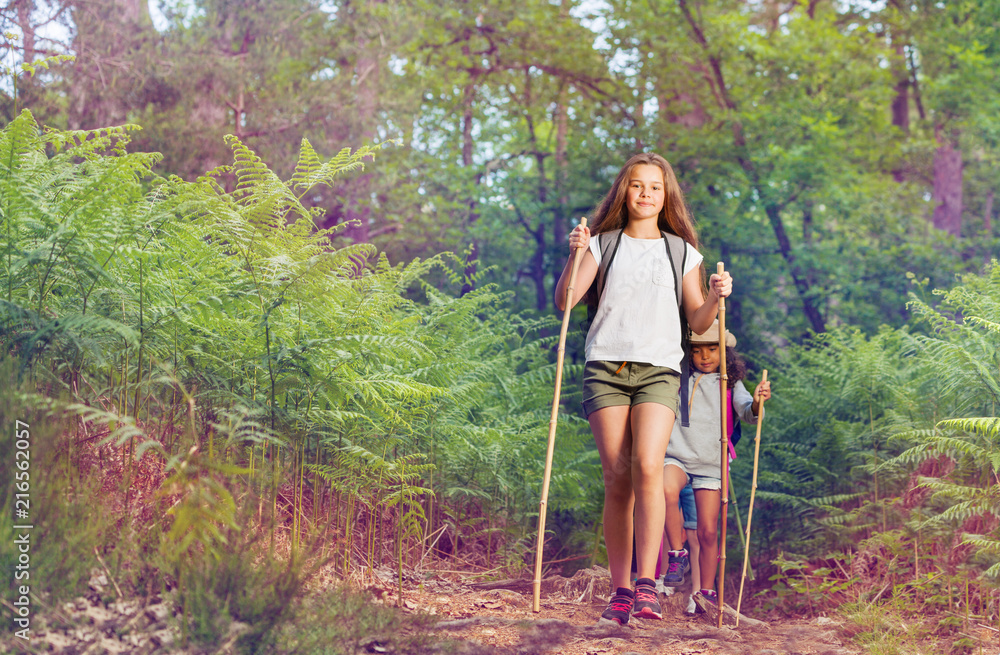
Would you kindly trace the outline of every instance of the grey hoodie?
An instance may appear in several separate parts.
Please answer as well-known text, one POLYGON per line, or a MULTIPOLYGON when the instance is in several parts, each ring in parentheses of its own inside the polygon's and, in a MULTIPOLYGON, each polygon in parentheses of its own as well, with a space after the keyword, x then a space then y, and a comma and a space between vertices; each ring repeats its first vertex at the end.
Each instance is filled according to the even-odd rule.
MULTIPOLYGON (((675 420, 666 455, 682 462, 688 474, 721 478, 721 428, 720 373, 705 373, 693 370, 689 378, 690 427, 681 427, 679 419, 675 420)), ((740 380, 733 386, 733 420, 741 420, 755 425, 757 418, 752 411, 753 398, 740 380)))

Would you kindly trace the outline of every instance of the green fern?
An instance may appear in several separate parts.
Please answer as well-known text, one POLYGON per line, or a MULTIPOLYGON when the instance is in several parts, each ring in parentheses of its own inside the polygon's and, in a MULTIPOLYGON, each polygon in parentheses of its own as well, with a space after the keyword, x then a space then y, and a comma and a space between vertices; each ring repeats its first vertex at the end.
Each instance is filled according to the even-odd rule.
MULTIPOLYGON (((465 259, 447 254, 394 266, 367 243, 339 248, 312 223, 318 211, 301 204, 309 189, 350 173, 382 146, 342 152, 324 162, 307 141, 302 144, 299 164, 290 180, 281 180, 242 141, 227 139, 235 161, 192 183, 152 174, 158 155, 125 151, 132 127, 82 132, 41 132, 28 112, 0 130, 0 173, 3 251, 0 275, 0 338, 21 356, 25 375, 73 397, 51 410, 74 415, 80 425, 107 431, 104 443, 163 458, 172 473, 164 488, 180 500, 165 526, 162 555, 181 566, 197 552, 222 553, 231 535, 237 493, 268 499, 273 526, 290 515, 294 536, 322 523, 318 506, 310 518, 303 509, 304 487, 328 488, 327 508, 347 539, 367 539, 367 559, 393 555, 374 545, 375 525, 398 525, 397 558, 447 521, 469 528, 464 537, 483 540, 483 550, 491 554, 498 534, 513 542, 530 531, 540 483, 554 368, 549 359, 554 321, 513 315, 504 308, 509 296, 483 284, 461 297, 449 296, 427 282, 433 275, 466 282, 465 259), (278 492, 292 506, 282 515, 278 492)), ((587 423, 570 414, 562 416, 550 503, 579 509, 596 522, 601 506, 582 480, 600 481, 587 423)), ((350 558, 357 544, 347 543, 342 555, 350 558)))

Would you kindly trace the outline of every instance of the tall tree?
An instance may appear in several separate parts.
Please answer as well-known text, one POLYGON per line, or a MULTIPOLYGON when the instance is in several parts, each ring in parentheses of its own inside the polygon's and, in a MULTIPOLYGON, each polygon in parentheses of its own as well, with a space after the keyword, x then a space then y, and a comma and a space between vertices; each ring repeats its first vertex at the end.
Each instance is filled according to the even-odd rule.
POLYGON ((150 73, 151 48, 158 37, 152 26, 147 0, 94 0, 90 2, 72 2, 71 15, 74 31, 71 45, 75 59, 72 76, 67 84, 67 125, 72 129, 92 129, 128 122, 131 112, 147 103, 156 92, 150 73))
POLYGON ((883 13, 882 18, 890 31, 906 42, 905 62, 909 69, 908 87, 912 88, 922 133, 914 135, 910 147, 911 151, 932 150, 931 165, 925 172, 930 181, 933 207, 928 217, 935 228, 957 237, 975 232, 962 224, 984 226, 992 209, 989 199, 995 188, 995 177, 978 162, 994 161, 997 155, 997 109, 1000 104, 1000 93, 997 89, 997 68, 1000 63, 1000 43, 994 26, 1000 15, 997 3, 893 3, 883 13), (970 214, 966 209, 981 207, 983 213, 970 214), (968 156, 969 151, 976 153, 974 164, 968 156))
MULTIPOLYGON (((571 112, 576 108, 578 120, 593 110, 593 98, 610 105, 614 87, 601 56, 589 47, 594 36, 571 14, 572 3, 533 2, 516 6, 497 1, 474 6, 435 3, 437 15, 421 2, 412 4, 419 15, 436 17, 417 25, 423 27, 409 43, 405 69, 413 81, 424 89, 421 117, 415 125, 416 147, 447 163, 425 181, 425 192, 443 199, 436 206, 448 208, 449 223, 464 225, 484 261, 510 269, 509 255, 515 257, 511 280, 527 279, 533 288, 534 307, 542 311, 549 307, 554 264, 552 238, 565 239, 572 195, 570 173, 571 112), (527 244, 530 255, 522 258, 522 242, 527 244), (521 234, 509 231, 509 225, 520 226, 521 234), (450 133, 453 137, 438 140, 437 136, 450 133)), ((586 209, 597 201, 592 198, 582 205, 586 209)))

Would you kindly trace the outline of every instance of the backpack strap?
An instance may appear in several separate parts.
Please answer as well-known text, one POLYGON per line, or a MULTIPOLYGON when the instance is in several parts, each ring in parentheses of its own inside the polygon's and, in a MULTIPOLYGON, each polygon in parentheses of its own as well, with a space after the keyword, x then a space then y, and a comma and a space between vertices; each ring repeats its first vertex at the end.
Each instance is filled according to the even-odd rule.
POLYGON ((621 237, 623 230, 619 229, 603 233, 597 235, 599 247, 601 254, 601 260, 598 271, 597 280, 597 301, 599 303, 606 285, 607 272, 618 250, 621 241, 621 237))
MULTIPOLYGON (((730 436, 730 443, 734 446, 738 443, 742 436, 741 422, 738 418, 734 418, 734 422, 731 435, 730 436)), ((735 456, 732 458, 735 459, 735 456)))
POLYGON ((730 423, 729 427, 728 444, 729 454, 732 461, 737 458, 735 447, 741 438, 742 434, 741 427, 741 421, 733 404, 734 394, 732 388, 727 389, 727 400, 729 404, 727 410, 730 423))
POLYGON ((673 269, 674 277, 675 294, 677 299, 678 307, 682 307, 682 289, 683 273, 686 262, 687 253, 686 242, 680 237, 676 235, 661 231, 661 235, 665 242, 668 259, 673 269))
POLYGON ((668 258, 672 267, 674 276, 675 293, 677 301, 681 335, 681 344, 683 354, 681 364, 680 405, 681 423, 682 427, 689 427, 689 395, 690 357, 688 351, 690 332, 682 302, 683 274, 686 263, 687 253, 686 243, 680 236, 661 231, 663 237, 668 258))

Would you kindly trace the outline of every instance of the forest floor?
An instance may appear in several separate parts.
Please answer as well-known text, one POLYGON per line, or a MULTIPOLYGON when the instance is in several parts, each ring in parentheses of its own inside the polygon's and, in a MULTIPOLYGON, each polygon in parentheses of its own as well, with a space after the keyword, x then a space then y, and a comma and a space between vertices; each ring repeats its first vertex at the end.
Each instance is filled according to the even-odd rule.
MULTIPOLYGON (((827 617, 790 619, 781 618, 757 625, 755 619, 746 616, 737 629, 728 615, 721 630, 709 614, 687 614, 688 590, 681 588, 670 596, 661 594, 664 617, 661 621, 632 619, 625 627, 598 623, 610 578, 607 570, 596 567, 580 571, 571 578, 555 577, 543 579, 540 612, 532 612, 532 581, 514 580, 484 583, 433 578, 417 581, 405 574, 403 599, 400 604, 392 570, 376 570, 365 592, 374 604, 398 608, 421 619, 409 627, 370 633, 316 652, 442 655, 526 655, 548 653, 559 655, 624 655, 628 654, 691 655, 858 655, 838 621, 827 617)), ((127 601, 104 604, 98 598, 111 587, 99 574, 91 582, 91 594, 56 608, 42 608, 32 626, 32 639, 28 643, 8 635, 0 638, 0 652, 85 654, 132 653, 147 655, 174 655, 233 654, 244 651, 237 639, 249 626, 234 621, 222 643, 208 649, 183 648, 177 626, 179 610, 164 598, 141 604, 127 601)), ((320 574, 310 581, 308 593, 321 595, 333 587, 332 579, 320 574)), ((295 647, 275 652, 301 652, 295 647)))
MULTIPOLYGON (((394 607, 412 620, 388 619, 382 628, 358 619, 356 630, 349 624, 335 645, 308 646, 297 634, 308 631, 316 623, 353 622, 348 614, 312 616, 293 611, 285 628, 278 630, 275 648, 247 643, 254 626, 227 618, 214 628, 216 637, 211 646, 186 644, 179 626, 184 620, 174 592, 139 597, 126 586, 124 592, 103 562, 91 569, 85 595, 58 602, 32 596, 30 640, 20 639, 11 632, 17 607, 0 600, 0 653, 24 653, 178 655, 232 654, 249 651, 275 653, 394 653, 399 655, 494 654, 619 655, 629 653, 680 655, 752 654, 757 655, 847 655, 861 652, 844 644, 851 640, 837 618, 771 618, 768 626, 752 626, 753 617, 736 628, 728 617, 721 630, 709 615, 685 613, 691 584, 661 598, 665 617, 661 621, 632 619, 625 627, 597 623, 606 604, 611 575, 600 566, 581 570, 570 578, 555 576, 543 579, 540 612, 532 612, 532 582, 528 580, 482 582, 482 576, 429 570, 404 572, 403 597, 399 598, 397 573, 389 568, 353 569, 349 586, 360 591, 359 602, 395 615, 394 607)), ((304 586, 302 600, 331 599, 333 590, 344 587, 344 576, 331 564, 309 574, 304 586)), ((142 469, 131 485, 135 506, 152 507, 139 500, 153 498, 163 471, 142 469)), ((99 468, 104 476, 102 496, 117 500, 122 476, 120 468, 112 476, 96 451, 89 454, 91 467, 99 468)), ((277 551, 287 555, 290 545, 279 534, 277 551)), ((112 506, 108 511, 115 515, 122 508, 112 506)), ((153 466, 147 457, 143 466, 153 466)))
MULTIPOLYGON (((633 618, 624 627, 597 621, 606 606, 610 576, 604 568, 580 570, 573 578, 548 578, 543 581, 539 613, 532 612, 532 587, 530 581, 510 581, 476 584, 429 582, 421 590, 404 592, 404 606, 410 611, 428 612, 443 617, 432 627, 444 636, 467 644, 466 652, 507 654, 554 653, 561 655, 621 655, 633 653, 668 655, 720 655, 724 654, 785 655, 848 655, 862 652, 844 644, 848 639, 840 630, 838 621, 825 617, 806 619, 779 619, 762 623, 746 616, 737 628, 732 617, 725 615, 723 627, 718 629, 716 616, 702 613, 688 614, 690 585, 668 596, 660 592, 664 620, 645 620, 633 618)), ((387 592, 384 602, 391 603, 396 599, 387 592)))

